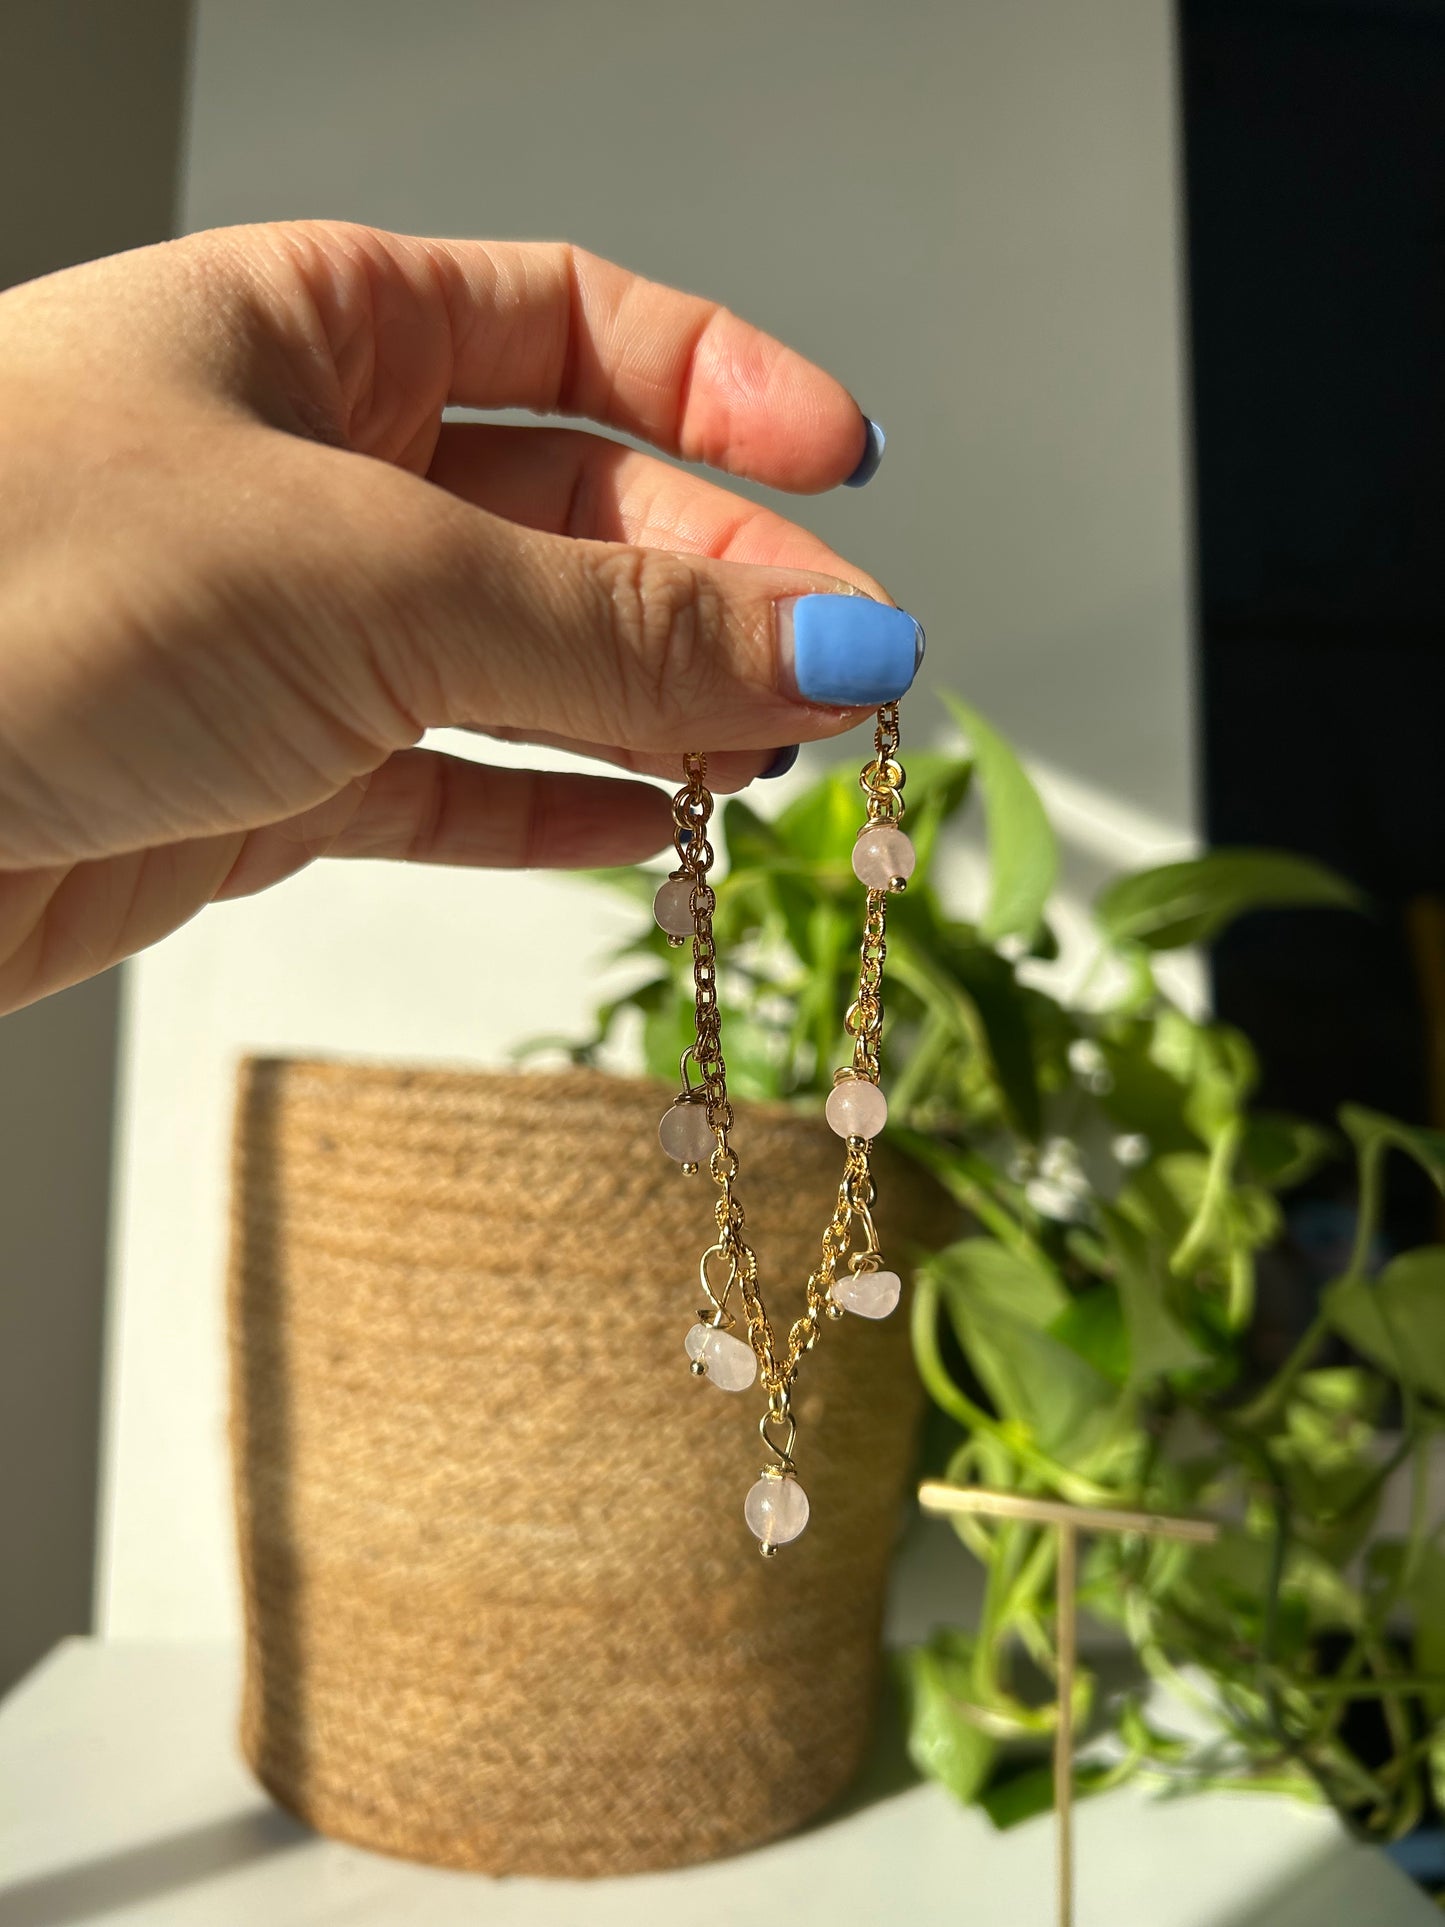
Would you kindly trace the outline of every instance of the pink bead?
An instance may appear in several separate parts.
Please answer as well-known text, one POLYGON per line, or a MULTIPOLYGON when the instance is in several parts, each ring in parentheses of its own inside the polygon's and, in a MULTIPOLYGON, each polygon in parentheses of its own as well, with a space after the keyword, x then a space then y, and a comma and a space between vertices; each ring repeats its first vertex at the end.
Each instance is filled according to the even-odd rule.
POLYGON ((706 1104, 699 1099, 687 1100, 679 1099, 665 1112, 659 1124, 659 1142, 667 1155, 680 1163, 708 1163, 718 1140, 708 1121, 706 1104))
POLYGON ((751 1345, 724 1331, 697 1322, 690 1328, 685 1339, 685 1348, 690 1359, 703 1364, 707 1378, 723 1392, 738 1392, 746 1390, 753 1384, 757 1369, 757 1361, 751 1345))
POLYGON ((870 1140, 879 1134, 885 1125, 887 1116, 887 1101, 877 1086, 863 1078, 848 1078, 834 1086, 826 1100, 825 1115, 830 1128, 842 1138, 854 1136, 870 1140))
POLYGON ((744 1505, 745 1519, 750 1529, 764 1546, 785 1544, 797 1538, 808 1524, 809 1504, 803 1489, 791 1475, 776 1476, 764 1474, 749 1490, 744 1505))
POLYGON ((897 1307, 901 1294, 901 1277, 896 1273, 885 1269, 874 1272, 862 1271, 835 1279, 832 1289, 832 1299, 850 1313, 869 1319, 880 1319, 887 1316, 897 1307))
POLYGON ((864 828, 855 843, 852 855, 854 875, 871 890, 887 890, 895 880, 907 881, 913 873, 916 862, 916 853, 910 840, 902 830, 888 823, 864 828))
POLYGON ((654 899, 653 912, 656 921, 663 931, 672 936, 685 937, 694 935, 695 928, 691 905, 694 882, 692 878, 686 877, 667 879, 657 891, 654 899))

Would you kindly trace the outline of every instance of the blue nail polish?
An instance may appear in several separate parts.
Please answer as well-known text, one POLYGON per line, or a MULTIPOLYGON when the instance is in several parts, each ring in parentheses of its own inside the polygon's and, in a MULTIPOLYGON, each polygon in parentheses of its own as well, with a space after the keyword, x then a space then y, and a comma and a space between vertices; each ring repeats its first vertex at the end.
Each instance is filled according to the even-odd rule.
POLYGON ((871 480, 880 466, 886 445, 886 435, 881 426, 865 416, 866 441, 862 457, 852 474, 846 478, 844 485, 853 488, 861 488, 871 480))
POLYGON ((800 746, 795 744, 778 750, 771 761, 759 774, 759 781, 782 776, 794 767, 798 759, 800 746))
POLYGON ((907 612, 865 597, 831 593, 816 593, 786 600, 777 605, 780 670, 797 695, 810 702, 847 706, 871 706, 895 700, 909 688, 924 654, 925 640, 921 625, 907 612))

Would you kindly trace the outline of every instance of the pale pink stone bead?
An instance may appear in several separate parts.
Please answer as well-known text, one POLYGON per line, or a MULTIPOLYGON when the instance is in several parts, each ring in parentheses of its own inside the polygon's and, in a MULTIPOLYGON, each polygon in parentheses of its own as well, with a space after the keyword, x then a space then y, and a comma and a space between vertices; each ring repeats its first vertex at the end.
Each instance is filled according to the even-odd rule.
POLYGON ((703 1364, 707 1378, 723 1392, 747 1391, 756 1377, 757 1361, 751 1345, 726 1332, 698 1322, 690 1328, 685 1339, 685 1348, 690 1359, 703 1364))
POLYGON ((888 889, 896 878, 905 882, 912 876, 916 862, 916 853, 910 840, 902 830, 889 823, 864 828, 855 843, 852 855, 852 865, 855 875, 870 890, 888 889))
POLYGON ((716 1147, 716 1137, 708 1121, 706 1104, 699 1100, 677 1100, 664 1114, 659 1125, 659 1142, 667 1155, 680 1163, 707 1163, 716 1147))
POLYGON ((870 1319, 880 1319, 889 1315, 899 1303, 902 1281, 897 1273, 887 1270, 873 1272, 862 1271, 835 1279, 832 1290, 833 1301, 858 1316, 870 1319))
POLYGON ((668 878, 660 887, 654 897, 653 912, 656 921, 662 930, 670 936, 683 937, 693 936, 695 928, 691 905, 694 882, 691 877, 668 878))
POLYGON ((779 1476, 765 1474, 750 1488, 745 1501, 744 1512, 748 1527, 764 1546, 782 1545, 796 1539, 806 1527, 809 1517, 809 1504, 803 1489, 790 1474, 779 1476))
POLYGON ((878 1087, 866 1079, 849 1078, 835 1085, 826 1100, 825 1115, 830 1128, 841 1137, 855 1136, 871 1140, 884 1128, 887 1116, 887 1102, 878 1087))

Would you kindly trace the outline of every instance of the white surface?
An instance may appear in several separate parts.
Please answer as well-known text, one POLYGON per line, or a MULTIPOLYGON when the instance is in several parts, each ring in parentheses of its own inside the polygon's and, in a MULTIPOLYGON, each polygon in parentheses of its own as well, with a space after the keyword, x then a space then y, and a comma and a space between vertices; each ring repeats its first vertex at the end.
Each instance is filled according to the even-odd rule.
MULTIPOLYGON (((932 686, 958 687, 1060 774, 1087 853, 1076 887, 1094 882, 1098 820, 1127 849, 1193 820, 1171 9, 1158 0, 879 7, 866 0, 734 0, 721 27, 715 9, 650 0, 608 10, 577 0, 488 9, 463 0, 250 0, 245 7, 200 0, 184 224, 328 213, 430 232, 566 235, 659 277, 713 293, 832 365, 888 428, 888 458, 872 486, 790 504, 789 511, 876 571, 930 628, 927 675, 905 723, 915 744, 930 728, 932 686)), ((580 1026, 616 913, 596 894, 559 880, 339 864, 315 868, 262 899, 216 908, 141 960, 130 973, 110 1338, 99 1616, 102 1631, 131 1636, 225 1637, 237 1621, 224 1433, 221 1288, 232 1076, 244 1050, 298 1050, 497 1064, 524 1035, 580 1026)))
MULTIPOLYGON (((593 1883, 499 1880, 416 1867, 314 1837, 270 1806, 241 1765, 234 1749, 235 1657, 224 1647, 119 1645, 69 1641, 0 1708, 0 1927, 257 1927, 396 1927, 407 1921, 430 1927, 738 1927, 765 1919, 806 1927, 1041 1927, 1052 1918, 1051 1825, 1039 1820, 1003 1836, 932 1787, 915 1786, 872 1800, 784 1842, 707 1867, 593 1883)), ((1128 1790, 1088 1803, 1078 1812, 1079 1927, 1426 1927, 1440 1915, 1381 1855, 1348 1844, 1325 1815, 1263 1798, 1218 1796, 1162 1802, 1128 1790)))

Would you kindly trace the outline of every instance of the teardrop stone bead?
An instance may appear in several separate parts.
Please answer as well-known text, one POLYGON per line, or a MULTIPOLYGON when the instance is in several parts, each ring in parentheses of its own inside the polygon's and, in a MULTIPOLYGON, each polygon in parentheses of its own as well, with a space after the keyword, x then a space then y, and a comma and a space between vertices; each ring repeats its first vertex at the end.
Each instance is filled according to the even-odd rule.
POLYGON ((726 1332, 698 1322, 690 1328, 685 1339, 685 1348, 690 1359, 704 1364, 706 1377, 723 1392, 745 1392, 752 1384, 757 1372, 757 1361, 751 1345, 726 1332))
POLYGON ((744 1515, 748 1526, 763 1546, 781 1545, 796 1539, 806 1527, 809 1517, 809 1504, 805 1493, 794 1477, 786 1474, 780 1476, 763 1475, 750 1489, 745 1500, 744 1515))
POLYGON ((869 890, 887 890, 895 880, 907 881, 912 875, 916 864, 916 853, 910 839, 902 830, 891 824, 881 824, 863 829, 855 843, 852 855, 852 865, 855 875, 869 890))
POLYGON ((888 1109, 886 1100, 879 1088, 865 1078, 848 1078, 833 1087, 826 1100, 825 1115, 830 1128, 841 1137, 855 1136, 870 1140, 878 1135, 886 1123, 888 1109))
POLYGON ((691 900, 694 885, 692 877, 669 878, 659 887, 654 899, 653 912, 656 922, 667 935, 681 937, 693 936, 695 929, 691 900))
POLYGON ((890 1314, 899 1305, 902 1283, 900 1275, 887 1269, 874 1272, 861 1271, 836 1278, 832 1288, 832 1299, 839 1305, 858 1316, 870 1319, 880 1319, 890 1314))
POLYGON ((680 1163, 707 1164, 717 1143, 717 1139, 708 1121, 706 1104, 699 1100, 678 1100, 664 1114, 659 1125, 659 1142, 667 1155, 680 1163))

